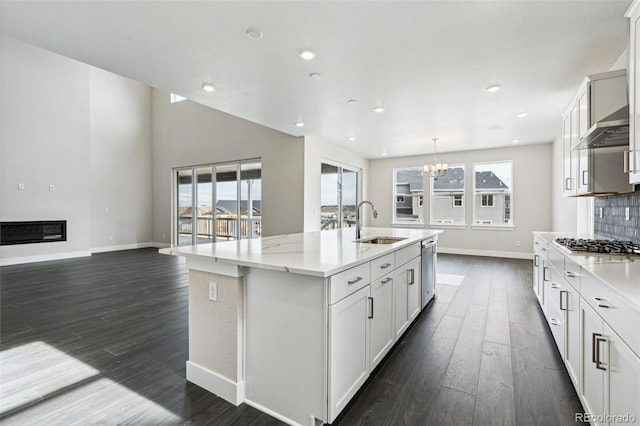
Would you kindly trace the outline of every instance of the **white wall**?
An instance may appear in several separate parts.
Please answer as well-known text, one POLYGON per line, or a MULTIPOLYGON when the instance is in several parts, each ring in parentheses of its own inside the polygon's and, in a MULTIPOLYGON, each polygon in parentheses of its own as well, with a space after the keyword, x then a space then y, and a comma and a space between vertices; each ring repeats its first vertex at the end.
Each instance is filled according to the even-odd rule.
POLYGON ((152 239, 151 130, 151 88, 142 84, 94 67, 90 67, 91 96, 90 105, 91 119, 90 134, 91 146, 90 150, 91 164, 90 172, 91 192, 91 244, 93 252, 117 248, 135 247, 142 242, 150 243, 152 239))
MULTIPOLYGON (((532 231, 546 231, 551 229, 552 216, 551 211, 552 190, 551 186, 552 178, 549 167, 552 160, 552 144, 536 144, 493 149, 438 154, 438 160, 450 164, 465 164, 467 177, 465 181, 465 214, 467 218, 467 227, 463 229, 446 228, 439 240, 439 250, 465 254, 479 254, 518 257, 528 257, 532 249, 532 231), (513 208, 514 230, 478 229, 471 229, 472 207, 472 168, 474 162, 513 161, 513 208), (520 241, 520 246, 516 246, 516 241, 520 241)), ((373 220, 373 225, 387 227, 392 225, 393 194, 392 176, 394 168, 424 166, 432 161, 431 155, 370 160, 370 198, 378 209, 379 214, 378 219, 373 220)), ((425 196, 425 217, 429 218, 429 199, 425 196)), ((428 179, 425 183, 425 188, 429 188, 428 179)))
POLYGON ((0 247, 0 264, 7 264, 88 255, 94 251, 151 245, 151 191, 150 89, 140 84, 7 37, 2 37, 2 115, 0 221, 38 220, 67 220, 67 241, 0 247), (25 190, 17 190, 18 183, 25 183, 25 190), (55 191, 49 191, 49 185, 54 185, 55 191), (109 215, 103 210, 109 206, 109 215))
POLYGON ((0 257, 5 264, 7 259, 39 256, 46 258, 85 255, 89 254, 91 240, 89 166, 90 162, 89 143, 89 83, 90 75, 88 66, 4 36, 2 42, 2 121, 1 198, 0 217, 2 221, 39 220, 67 220, 67 241, 0 247, 0 257), (25 190, 17 190, 18 183, 24 183, 25 190), (50 184, 55 185, 55 191, 49 191, 50 184))
POLYGON ((168 93, 154 89, 152 94, 153 184, 153 238, 158 246, 171 243, 172 179, 172 169, 176 167, 258 158, 262 158, 262 227, 264 236, 302 232, 304 212, 304 142, 302 138, 297 138, 187 100, 170 105, 168 93))
MULTIPOLYGON (((349 151, 343 149, 315 136, 306 136, 304 142, 304 232, 320 231, 321 185, 321 164, 325 162, 360 169, 358 184, 359 201, 368 199, 369 194, 367 185, 369 169, 369 161, 349 151)), ((365 213, 365 223, 368 214, 365 213)))

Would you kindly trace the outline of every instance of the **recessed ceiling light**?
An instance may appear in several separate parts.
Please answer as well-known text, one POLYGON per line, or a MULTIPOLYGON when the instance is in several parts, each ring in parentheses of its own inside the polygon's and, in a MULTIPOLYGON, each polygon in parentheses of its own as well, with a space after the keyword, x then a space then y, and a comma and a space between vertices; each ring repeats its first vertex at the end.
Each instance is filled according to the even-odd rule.
POLYGON ((373 109, 373 111, 377 113, 381 113, 384 112, 385 109, 383 107, 379 106, 373 109))
POLYGON ((357 100, 355 99, 349 99, 348 101, 347 99, 347 104, 353 104, 357 103, 357 100))
POLYGON ((263 38, 263 33, 257 29, 253 28, 250 28, 246 30, 246 34, 248 38, 253 39, 259 39, 263 38))
POLYGON ((519 118, 523 118, 528 116, 528 113, 524 112, 521 112, 517 114, 518 119, 519 118))
POLYGON ((313 59, 316 55, 316 53, 310 50, 304 50, 299 52, 299 55, 302 59, 309 60, 313 59))
POLYGON ((519 139, 514 139, 513 138, 512 143, 516 144, 520 142, 519 139))
POLYGON ((357 140, 357 138, 352 136, 353 137, 349 137, 348 140, 348 141, 352 142, 356 140, 357 140))
POLYGON ((500 90, 501 86, 497 84, 493 84, 495 85, 491 85, 486 88, 487 91, 492 93, 496 92, 500 90))
POLYGON ((202 85, 202 89, 208 92, 212 92, 215 90, 215 86, 213 84, 209 83, 203 83, 202 85))
POLYGON ((318 80, 322 78, 322 74, 315 72, 309 74, 309 78, 311 78, 313 80, 318 80))
POLYGON ((302 122, 296 122, 294 123, 296 127, 300 127, 300 128, 304 126, 304 123, 302 122))

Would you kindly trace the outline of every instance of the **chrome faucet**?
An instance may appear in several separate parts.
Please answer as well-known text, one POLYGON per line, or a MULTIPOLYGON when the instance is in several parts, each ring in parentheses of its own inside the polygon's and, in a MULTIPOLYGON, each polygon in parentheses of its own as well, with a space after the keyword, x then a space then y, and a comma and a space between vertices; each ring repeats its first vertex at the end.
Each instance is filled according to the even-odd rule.
POLYGON ((356 209, 356 240, 359 240, 361 238, 360 221, 360 207, 364 204, 369 204, 371 207, 373 213, 373 217, 377 219, 377 212, 373 204, 369 201, 364 200, 359 203, 356 209))

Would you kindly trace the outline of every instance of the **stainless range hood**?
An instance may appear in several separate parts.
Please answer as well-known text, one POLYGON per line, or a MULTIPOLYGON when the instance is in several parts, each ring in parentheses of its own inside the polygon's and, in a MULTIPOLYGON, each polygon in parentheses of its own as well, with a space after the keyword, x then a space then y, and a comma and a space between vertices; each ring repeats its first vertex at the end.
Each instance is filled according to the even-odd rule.
POLYGON ((588 149, 619 146, 624 146, 629 144, 629 108, 627 104, 626 106, 595 123, 579 141, 572 148, 572 150, 579 149, 588 149))

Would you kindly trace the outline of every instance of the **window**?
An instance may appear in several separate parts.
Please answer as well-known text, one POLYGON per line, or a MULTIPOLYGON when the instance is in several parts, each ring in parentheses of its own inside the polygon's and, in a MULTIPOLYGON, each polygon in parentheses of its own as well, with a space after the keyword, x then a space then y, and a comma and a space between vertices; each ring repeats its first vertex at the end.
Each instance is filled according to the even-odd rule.
POLYGON ((465 225, 465 219, 464 199, 465 189, 465 169, 464 165, 451 165, 444 175, 436 179, 431 179, 431 195, 430 224, 435 226, 444 224, 453 225, 465 225))
POLYGON ((180 246, 207 243, 218 241, 261 237, 261 195, 261 160, 248 161, 180 168, 175 170, 176 184, 176 224, 175 243, 180 246))
POLYGON ((321 230, 351 227, 355 225, 357 197, 358 170, 330 164, 321 163, 321 230))
POLYGON ((481 206, 484 207, 494 207, 494 195, 492 194, 482 194, 481 197, 481 206))
POLYGON ((474 164, 474 225, 479 225, 504 226, 508 227, 513 226, 512 204, 513 196, 512 187, 513 189, 512 164, 511 160, 503 162, 483 163, 474 164))
POLYGON ((394 197, 393 224, 423 224, 423 197, 424 191, 422 166, 410 168, 394 169, 393 173, 394 191, 394 197))

